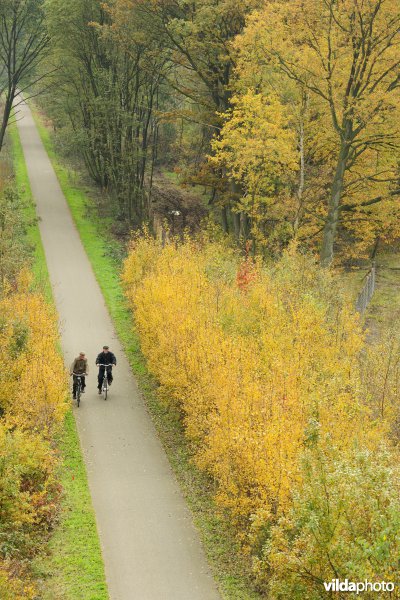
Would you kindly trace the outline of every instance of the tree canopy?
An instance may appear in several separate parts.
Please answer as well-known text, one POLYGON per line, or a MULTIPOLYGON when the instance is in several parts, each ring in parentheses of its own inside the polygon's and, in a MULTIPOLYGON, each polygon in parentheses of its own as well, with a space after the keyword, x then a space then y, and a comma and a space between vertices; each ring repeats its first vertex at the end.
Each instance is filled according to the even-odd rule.
POLYGON ((5 133, 15 99, 19 93, 23 93, 43 77, 43 73, 38 73, 38 68, 45 56, 50 41, 44 23, 45 19, 42 0, 2 0, 0 7, 0 97, 5 94, 5 101, 2 119, 0 125, 0 152, 3 146, 5 133))
POLYGON ((153 220, 152 190, 153 174, 174 171, 184 185, 203 185, 209 210, 228 232, 234 232, 239 244, 249 239, 263 252, 279 253, 294 237, 300 245, 319 252, 322 265, 330 266, 335 256, 353 258, 368 254, 378 238, 391 242, 399 235, 399 14, 396 0, 297 0, 293 2, 253 0, 239 3, 228 0, 200 0, 194 3, 178 0, 115 0, 105 3, 95 0, 75 0, 67 5, 59 0, 46 0, 46 21, 52 40, 48 67, 57 69, 54 88, 47 103, 65 144, 80 151, 94 180, 111 194, 118 217, 136 227, 153 220))

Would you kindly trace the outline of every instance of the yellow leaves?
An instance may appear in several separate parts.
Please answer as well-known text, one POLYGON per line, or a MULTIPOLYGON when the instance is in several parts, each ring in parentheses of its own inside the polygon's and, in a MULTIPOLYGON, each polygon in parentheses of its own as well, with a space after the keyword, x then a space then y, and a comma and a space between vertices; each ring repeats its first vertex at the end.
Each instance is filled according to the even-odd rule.
POLYGON ((10 575, 12 570, 11 565, 2 565, 0 560, 0 597, 4 600, 34 600, 37 596, 37 591, 34 585, 29 583, 23 582, 10 575))
POLYGON ((328 581, 344 571, 349 580, 378 580, 395 581, 398 570, 399 542, 399 478, 398 459, 383 446, 379 446, 372 452, 355 445, 345 454, 339 446, 329 445, 321 453, 317 447, 306 451, 303 463, 303 480, 300 488, 295 491, 292 508, 270 528, 259 546, 261 550, 257 557, 257 580, 262 585, 268 585, 269 596, 302 600, 306 598, 320 598, 321 581, 328 581))
POLYGON ((57 460, 55 453, 47 442, 40 435, 28 433, 19 429, 14 429, 11 433, 4 423, 0 423, 0 455, 1 459, 0 482, 0 510, 2 525, 2 533, 3 549, 0 555, 0 566, 4 557, 21 559, 31 557, 38 549, 51 528, 57 513, 57 506, 61 489, 55 477, 57 460))
POLYGON ((41 295, 31 290, 31 275, 26 271, 22 271, 13 286, 8 286, 0 297, 0 406, 2 410, 2 417, 0 421, 0 504, 2 547, 0 554, 0 597, 6 599, 32 599, 38 597, 34 586, 30 582, 30 575, 26 565, 42 547, 57 516, 61 487, 57 479, 57 455, 54 449, 54 435, 63 420, 67 407, 67 378, 62 359, 57 347, 58 337, 56 315, 41 295))
POLYGON ((286 171, 296 171, 298 167, 298 160, 294 133, 288 128, 288 121, 283 104, 273 95, 266 97, 249 89, 246 94, 234 97, 232 101, 233 109, 225 115, 225 122, 219 139, 212 142, 215 155, 209 160, 218 165, 226 166, 230 175, 239 181, 243 181, 246 189, 250 195, 263 193, 270 196, 275 192, 274 182, 277 177, 282 177, 286 171))
POLYGON ((123 274, 123 281, 127 294, 135 292, 136 288, 141 282, 146 274, 152 269, 161 250, 161 246, 157 246, 146 232, 141 237, 137 237, 132 240, 130 247, 130 252, 125 262, 125 266, 123 274))
MULTIPOLYGON (((234 209, 238 211, 244 211, 251 219, 253 236, 262 243, 265 237, 262 227, 266 219, 275 216, 274 206, 279 201, 284 206, 288 201, 288 195, 285 189, 298 170, 299 158, 295 131, 289 125, 287 110, 275 94, 265 96, 250 89, 242 95, 233 97, 232 102, 233 108, 224 115, 225 121, 218 139, 213 140, 212 147, 215 155, 208 158, 212 164, 224 169, 234 179, 243 186, 244 194, 234 209)), ((284 212, 285 208, 280 208, 280 213, 284 212)))
MULTIPOLYGON (((332 0, 278 0, 267 3, 248 17, 244 31, 235 39, 234 46, 237 53, 235 91, 244 99, 248 94, 248 89, 254 89, 264 98, 276 99, 284 106, 285 126, 297 137, 293 147, 298 149, 299 169, 290 167, 282 171, 271 169, 268 161, 260 162, 259 170, 251 164, 253 186, 260 185, 261 200, 253 201, 249 186, 245 154, 232 135, 232 147, 217 147, 217 154, 226 161, 236 154, 238 166, 236 175, 227 161, 227 168, 242 184, 247 195, 238 207, 253 219, 252 226, 256 239, 274 249, 270 228, 260 226, 260 215, 253 207, 267 206, 265 217, 273 222, 273 234, 284 241, 296 235, 311 248, 320 244, 320 234, 327 217, 327 204, 331 214, 334 206, 335 174, 343 172, 337 218, 340 223, 338 251, 348 258, 366 256, 378 237, 391 242, 399 236, 398 179, 398 150, 400 139, 400 97, 396 79, 399 67, 398 42, 400 37, 398 2, 393 0, 383 2, 346 0, 339 2, 332 0), (344 162, 340 148, 347 144, 351 151, 344 162), (275 187, 262 188, 261 182, 268 182, 268 176, 275 187), (258 218, 259 228, 254 222, 258 218)), ((258 154, 256 140, 260 137, 255 128, 248 128, 252 142, 248 140, 244 130, 240 112, 235 105, 228 118, 241 134, 244 144, 256 161, 258 154)), ((274 143, 278 155, 291 145, 274 143)), ((247 102, 241 101, 250 119, 253 112, 247 98, 247 102)), ((269 124, 273 115, 264 115, 258 122, 269 124)), ((282 165, 286 163, 288 157, 282 154, 282 165)), ((225 123, 223 133, 231 134, 225 123)))
POLYGON ((242 535, 249 531, 251 514, 254 522, 259 522, 258 514, 283 512, 289 505, 293 488, 301 478, 299 458, 307 439, 317 438, 334 440, 343 448, 350 447, 356 438, 372 445, 379 436, 379 427, 370 434, 368 409, 362 403, 358 356, 363 344, 363 336, 357 320, 336 290, 331 276, 321 271, 310 258, 298 255, 293 249, 271 270, 257 266, 257 276, 250 281, 245 293, 240 291, 236 277, 241 260, 218 244, 188 242, 161 248, 147 238, 136 242, 126 262, 123 276, 148 365, 160 384, 162 399, 181 409, 188 437, 194 446, 196 463, 213 476, 218 485, 217 502, 228 510, 242 535), (151 255, 150 264, 142 263, 151 255), (310 431, 310 422, 318 424, 310 431))
POLYGON ((23 429, 40 431, 44 436, 50 436, 53 430, 62 422, 67 406, 66 402, 67 392, 65 371, 62 359, 57 349, 58 337, 56 316, 40 294, 29 292, 30 276, 26 273, 22 273, 17 284, 17 289, 5 295, 0 301, 0 312, 2 316, 2 326, 0 330, 0 362, 2 366, 0 374, 1 385, 0 394, 0 404, 6 412, 6 420, 10 427, 18 426, 23 429))

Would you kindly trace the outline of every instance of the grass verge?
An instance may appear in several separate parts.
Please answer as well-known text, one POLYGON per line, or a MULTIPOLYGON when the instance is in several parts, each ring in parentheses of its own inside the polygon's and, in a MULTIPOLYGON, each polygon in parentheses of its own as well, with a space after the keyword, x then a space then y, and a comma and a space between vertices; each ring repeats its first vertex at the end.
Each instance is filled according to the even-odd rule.
MULTIPOLYGON (((398 320, 400 313, 400 250, 398 244, 393 244, 392 246, 384 245, 376 255, 376 287, 369 305, 362 317, 366 328, 371 334, 371 339, 375 339, 393 327, 398 320)), ((366 266, 347 272, 343 271, 340 275, 340 281, 354 304, 366 281, 366 277, 370 271, 371 263, 366 266)))
MULTIPOLYGON (((60 479, 64 492, 60 521, 50 540, 47 556, 37 559, 33 566, 35 575, 41 584, 41 600, 108 600, 108 595, 100 547, 94 513, 91 502, 86 473, 73 414, 70 410, 66 416, 63 430, 57 442, 61 457, 60 479)), ((53 302, 52 294, 44 250, 42 244, 26 166, 17 126, 10 127, 11 153, 16 185, 23 201, 26 220, 26 239, 33 253, 32 269, 37 287, 42 291, 49 302, 53 302)))
POLYGON ((36 285, 45 296, 48 302, 52 302, 52 293, 44 250, 42 243, 34 204, 30 187, 29 179, 18 131, 16 124, 9 127, 8 133, 11 144, 10 149, 15 180, 19 195, 23 203, 24 216, 26 221, 26 242, 32 253, 32 264, 31 266, 36 285))
POLYGON ((52 162, 94 272, 103 294, 117 333, 126 353, 160 438, 179 483, 188 505, 192 511, 195 524, 200 534, 207 557, 219 586, 222 597, 228 600, 258 600, 262 597, 254 590, 249 565, 245 558, 241 555, 233 534, 226 520, 217 513, 212 498, 213 491, 208 480, 193 466, 179 418, 164 407, 158 400, 155 392, 156 386, 154 381, 147 370, 145 361, 140 351, 140 345, 135 330, 131 313, 127 307, 120 282, 121 261, 115 255, 121 255, 120 251, 115 252, 117 242, 108 233, 108 220, 100 220, 95 202, 80 183, 79 174, 64 164, 56 154, 50 133, 39 113, 35 110, 34 115, 41 138, 52 162))
POLYGON ((61 480, 64 492, 63 508, 60 522, 49 544, 49 554, 46 558, 36 561, 35 568, 36 576, 42 580, 43 593, 40 600, 105 600, 109 598, 105 580, 104 569, 93 509, 83 460, 73 414, 70 410, 66 416, 63 433, 60 440, 60 449, 63 461, 61 480))

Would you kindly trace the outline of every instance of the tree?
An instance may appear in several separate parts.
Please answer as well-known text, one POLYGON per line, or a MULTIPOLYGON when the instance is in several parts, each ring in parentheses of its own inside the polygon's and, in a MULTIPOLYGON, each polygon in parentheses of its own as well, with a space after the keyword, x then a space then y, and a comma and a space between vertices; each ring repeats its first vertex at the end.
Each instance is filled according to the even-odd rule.
POLYGON ((81 153, 91 176, 97 184, 110 192, 118 218, 138 226, 149 217, 148 197, 144 191, 146 180, 146 169, 155 139, 155 123, 154 114, 163 80, 164 58, 157 39, 147 35, 141 12, 133 4, 127 13, 117 4, 108 4, 93 0, 74 1, 66 5, 63 0, 47 0, 47 20, 52 35, 51 60, 57 70, 55 80, 58 84, 56 93, 51 92, 50 98, 56 125, 67 131, 68 143, 81 153))
POLYGON ((146 8, 154 18, 153 22, 154 32, 163 36, 166 45, 170 50, 170 58, 177 68, 170 79, 170 85, 180 93, 204 108, 210 119, 208 123, 215 124, 215 111, 228 110, 231 91, 229 86, 235 64, 235 57, 231 42, 244 28, 246 15, 260 3, 256 0, 246 0, 239 3, 232 0, 200 0, 191 4, 183 0, 157 0, 148 4, 146 8))
MULTIPOLYGON (((233 43, 236 36, 243 31, 247 15, 261 4, 261 0, 244 0, 240 2, 233 0, 199 0, 191 3, 184 0, 157 0, 153 2, 142 2, 143 9, 149 13, 153 34, 161 39, 169 53, 169 60, 173 66, 167 78, 170 88, 179 94, 181 101, 174 111, 176 119, 198 123, 202 130, 203 168, 206 164, 205 156, 209 150, 212 137, 222 124, 221 114, 229 108, 232 95, 232 82, 236 61, 233 43)), ((189 179, 197 183, 205 183, 210 186, 226 192, 220 195, 223 227, 228 228, 227 208, 238 195, 239 189, 237 182, 233 179, 227 180, 221 171, 215 176, 203 173, 206 168, 200 169, 196 163, 196 174, 189 179)), ((233 220, 237 237, 242 232, 244 221, 239 212, 233 212, 233 220)), ((213 193, 209 204, 215 203, 217 194, 213 193)), ((127 0, 119 1, 126 4, 127 0)))
POLYGON ((5 133, 10 117, 15 97, 43 77, 37 74, 37 68, 46 54, 49 42, 49 38, 44 23, 43 0, 2 0, 0 4, 0 97, 5 93, 5 103, 3 115, 0 127, 0 152, 3 146, 5 133))
POLYGON ((356 213, 399 195, 399 173, 396 155, 400 139, 399 122, 400 55, 398 50, 400 39, 400 18, 397 1, 391 0, 296 0, 290 3, 280 1, 267 3, 259 22, 260 28, 267 25, 268 31, 264 38, 264 60, 289 79, 308 91, 318 103, 331 137, 330 161, 331 167, 327 205, 320 256, 323 266, 331 265, 338 227, 343 213, 356 213))
MULTIPOLYGON (((276 188, 282 192, 273 196, 276 208, 271 227, 265 233, 264 244, 268 246, 276 240, 285 243, 292 237, 312 247, 316 234, 321 231, 319 206, 325 194, 325 185, 324 166, 326 162, 326 154, 320 152, 325 143, 321 144, 321 133, 326 129, 321 122, 321 116, 319 108, 307 89, 286 77, 276 69, 267 56, 265 50, 269 43, 270 26, 262 11, 249 16, 244 32, 235 39, 234 46, 237 58, 233 85, 237 98, 244 98, 250 90, 263 96, 266 103, 271 98, 279 102, 286 117, 284 127, 286 140, 292 138, 291 144, 297 146, 297 168, 286 169, 283 175, 275 179, 276 188)), ((278 139, 273 151, 278 154, 283 149, 287 153, 287 149, 278 139)), ((253 115, 261 124, 263 120, 262 111, 253 115)), ((269 169, 266 162, 263 169, 269 169)), ((256 127, 256 136, 260 131, 256 127)))
POLYGON ((215 140, 213 144, 215 156, 210 159, 213 163, 226 168, 229 175, 243 186, 244 194, 236 206, 236 210, 244 212, 249 218, 253 241, 265 244, 267 233, 266 228, 269 221, 280 220, 280 213, 288 195, 287 183, 298 167, 295 132, 288 127, 288 117, 282 104, 277 97, 271 95, 266 98, 249 90, 244 94, 232 99, 233 109, 227 113, 227 119, 222 128, 220 138, 215 140))

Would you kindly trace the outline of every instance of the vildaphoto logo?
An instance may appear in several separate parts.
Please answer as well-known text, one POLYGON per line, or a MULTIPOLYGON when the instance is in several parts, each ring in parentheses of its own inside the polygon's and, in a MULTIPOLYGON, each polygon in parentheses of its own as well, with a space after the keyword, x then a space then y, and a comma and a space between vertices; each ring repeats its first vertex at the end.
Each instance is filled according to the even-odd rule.
POLYGON ((357 582, 350 581, 347 579, 343 580, 333 579, 328 583, 324 582, 325 591, 338 592, 354 592, 357 594, 367 591, 378 592, 390 592, 394 590, 395 584, 392 582, 387 582, 383 581, 379 582, 370 582, 366 580, 357 582))

